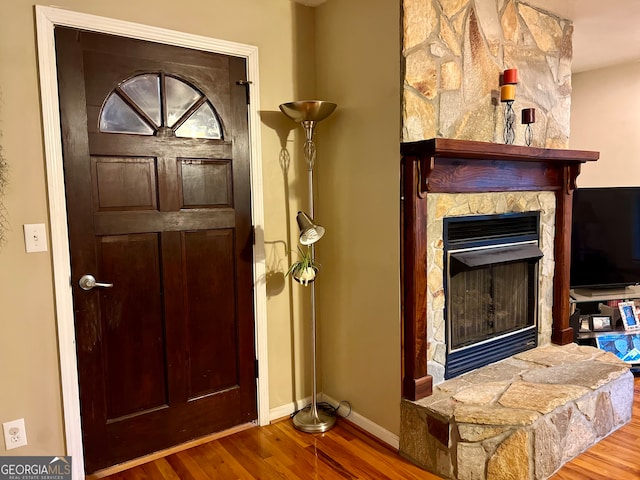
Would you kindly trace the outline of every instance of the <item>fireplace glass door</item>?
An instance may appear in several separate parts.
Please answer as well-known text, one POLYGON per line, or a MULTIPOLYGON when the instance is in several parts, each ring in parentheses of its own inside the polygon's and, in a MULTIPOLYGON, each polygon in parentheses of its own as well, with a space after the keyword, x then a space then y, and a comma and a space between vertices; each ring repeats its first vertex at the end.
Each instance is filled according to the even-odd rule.
POLYGON ((537 314, 538 264, 543 255, 539 247, 539 212, 525 212, 484 216, 448 217, 444 219, 444 230, 445 276, 444 281, 446 332, 446 351, 445 378, 450 378, 530 349, 537 345, 537 314))
POLYGON ((533 273, 531 263, 524 261, 494 264, 461 272, 451 278, 449 288, 449 314, 454 321, 450 325, 451 342, 450 349, 454 350, 532 326, 534 321, 531 289, 533 285, 529 278, 533 273))

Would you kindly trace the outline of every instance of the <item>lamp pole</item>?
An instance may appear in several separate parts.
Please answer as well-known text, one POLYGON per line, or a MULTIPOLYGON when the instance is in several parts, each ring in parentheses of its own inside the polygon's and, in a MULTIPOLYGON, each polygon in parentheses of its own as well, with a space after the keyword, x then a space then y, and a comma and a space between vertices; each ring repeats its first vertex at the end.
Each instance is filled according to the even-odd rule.
MULTIPOLYGON (((292 120, 301 123, 305 131, 304 155, 308 168, 308 201, 310 218, 314 219, 314 196, 313 171, 316 155, 316 149, 313 139, 315 125, 330 115, 336 109, 336 104, 323 101, 298 101, 280 105, 281 111, 292 120)), ((325 432, 335 424, 335 416, 327 412, 318 410, 317 405, 316 327, 315 281, 310 284, 311 306, 312 353, 313 381, 312 399, 311 405, 301 410, 294 416, 293 422, 296 429, 309 433, 318 433, 325 432)), ((309 244, 311 251, 311 257, 315 260, 315 240, 309 244)))

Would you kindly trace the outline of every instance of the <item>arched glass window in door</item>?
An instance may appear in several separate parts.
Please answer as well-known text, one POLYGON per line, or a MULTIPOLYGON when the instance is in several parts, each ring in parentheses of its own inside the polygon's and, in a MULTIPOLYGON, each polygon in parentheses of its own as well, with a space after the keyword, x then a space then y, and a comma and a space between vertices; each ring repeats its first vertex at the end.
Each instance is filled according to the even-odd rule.
POLYGON ((123 82, 112 91, 104 102, 100 115, 99 132, 145 135, 170 136, 189 138, 223 139, 223 130, 218 116, 213 106, 203 93, 182 79, 162 73, 148 73, 135 76, 123 82))

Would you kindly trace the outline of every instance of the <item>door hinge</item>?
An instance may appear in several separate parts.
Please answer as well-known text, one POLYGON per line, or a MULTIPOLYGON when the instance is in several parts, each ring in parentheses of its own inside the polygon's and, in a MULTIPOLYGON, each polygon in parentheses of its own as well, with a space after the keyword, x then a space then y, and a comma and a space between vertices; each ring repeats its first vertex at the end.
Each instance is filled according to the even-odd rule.
POLYGON ((235 83, 238 85, 240 85, 245 87, 246 97, 246 103, 250 105, 250 86, 252 83, 251 81, 241 80, 240 80, 235 83))
POLYGON ((251 230, 251 239, 252 245, 256 245, 256 233, 255 226, 252 225, 251 230))
POLYGON ((255 378, 259 378, 259 361, 257 358, 255 361, 255 378))

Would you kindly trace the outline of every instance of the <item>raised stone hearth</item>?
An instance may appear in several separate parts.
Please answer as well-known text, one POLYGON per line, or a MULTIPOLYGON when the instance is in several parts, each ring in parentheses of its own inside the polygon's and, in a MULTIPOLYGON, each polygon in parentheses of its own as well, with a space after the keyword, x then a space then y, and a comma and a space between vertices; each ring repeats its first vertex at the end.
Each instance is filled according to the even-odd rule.
POLYGON ((537 348, 444 382, 434 387, 433 395, 416 401, 402 400, 401 412, 400 453, 411 461, 444 478, 463 480, 537 480, 546 479, 567 462, 632 419, 633 377, 628 366, 613 355, 593 347, 572 345, 548 346, 537 348))

